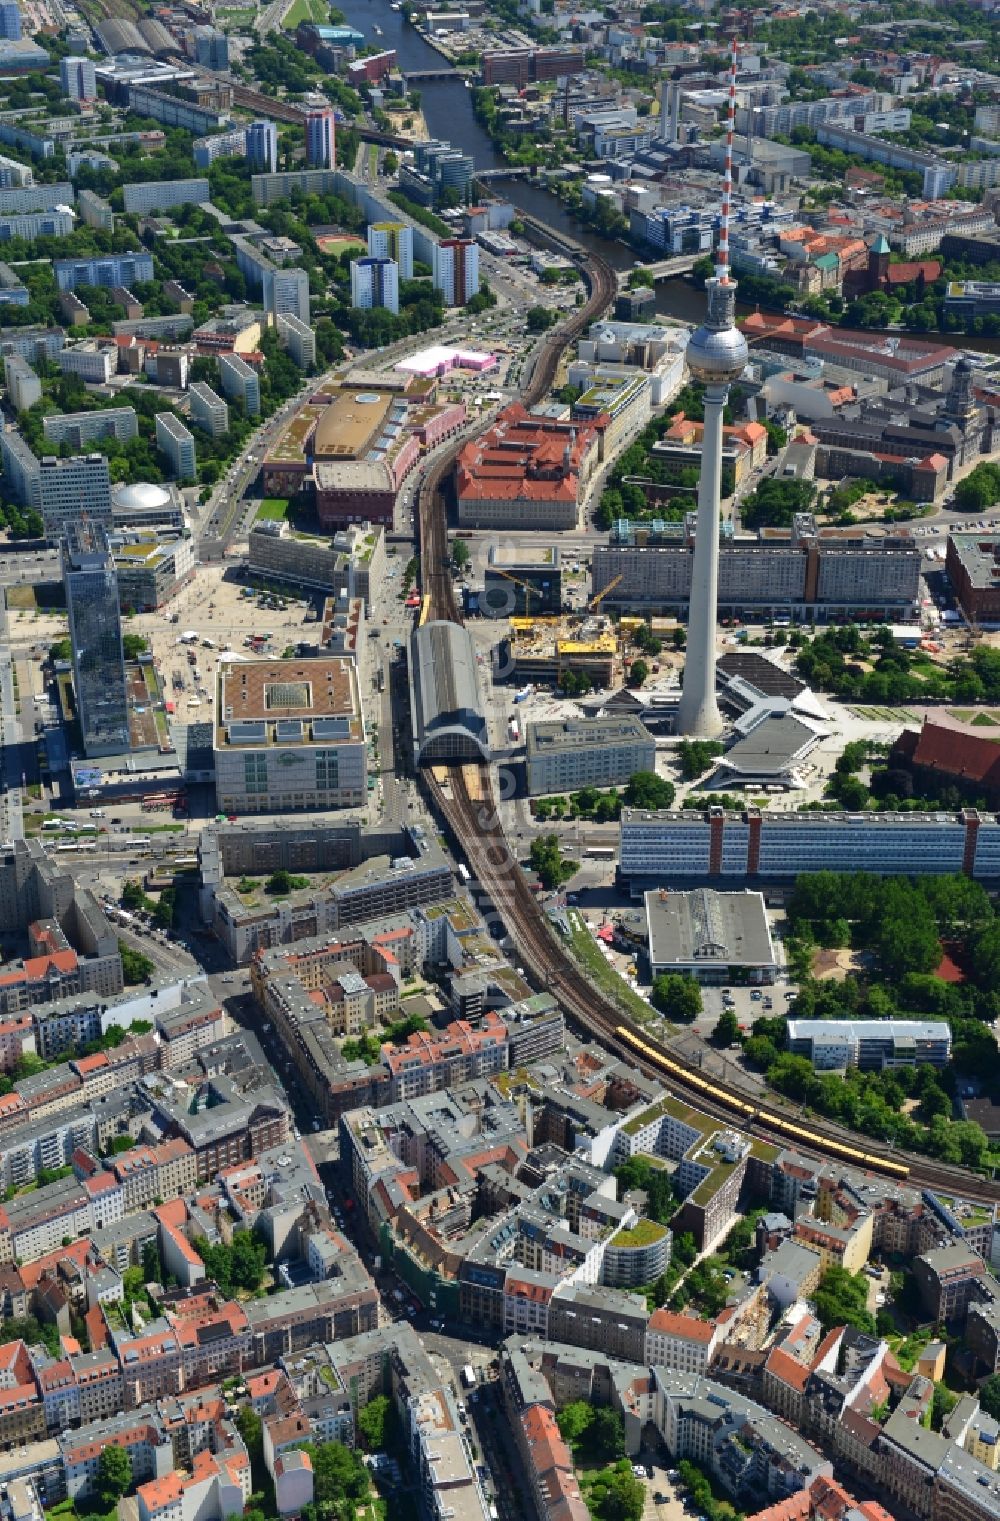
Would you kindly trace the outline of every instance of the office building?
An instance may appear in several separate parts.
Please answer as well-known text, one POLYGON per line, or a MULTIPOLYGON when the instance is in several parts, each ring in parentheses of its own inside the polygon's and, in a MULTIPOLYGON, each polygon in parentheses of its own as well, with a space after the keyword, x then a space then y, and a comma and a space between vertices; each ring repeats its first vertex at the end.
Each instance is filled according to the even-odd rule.
POLYGON ((95 66, 91 59, 74 56, 67 56, 60 60, 60 82, 63 94, 69 99, 91 101, 97 99, 97 86, 95 66))
POLYGON ((78 522, 84 509, 91 524, 110 529, 112 522, 110 481, 106 457, 94 452, 64 459, 47 456, 40 461, 40 509, 43 519, 46 537, 55 543, 64 535, 69 525, 78 522))
POLYGON ((119 407, 65 414, 48 414, 43 419, 43 431, 47 441, 57 445, 67 441, 77 450, 99 439, 112 436, 122 441, 137 437, 137 414, 131 406, 119 407))
POLYGON ((432 199, 436 202, 456 195, 461 202, 468 201, 475 169, 473 158, 454 148, 450 142, 439 140, 428 140, 414 144, 414 172, 416 177, 425 181, 431 187, 432 199))
POLYGON ((248 163, 253 171, 270 173, 278 171, 278 145, 277 128, 274 122, 267 120, 256 120, 250 124, 246 130, 245 150, 248 163))
POLYGON ((392 260, 399 266, 399 279, 413 279, 413 228, 406 222, 377 222, 369 225, 367 229, 368 255, 374 258, 392 260))
POLYGON ((18 355, 11 355, 4 358, 4 372, 9 401, 18 415, 41 400, 42 391, 40 380, 28 362, 18 355))
POLYGON ((562 609, 562 569, 559 550, 556 546, 539 547, 537 551, 508 544, 498 544, 490 546, 484 577, 484 588, 479 597, 479 612, 485 616, 503 618, 514 616, 541 616, 560 613, 562 609))
POLYGON ((529 415, 518 402, 504 410, 484 432, 464 445, 456 462, 456 489, 459 525, 502 528, 523 526, 538 529, 576 529, 581 495, 599 457, 599 430, 593 426, 529 415))
POLYGON ((473 240, 455 238, 443 240, 433 247, 433 287, 441 292, 446 306, 463 306, 479 291, 479 245, 473 240))
POLYGON ((122 613, 154 611, 168 602, 181 585, 193 578, 195 571, 195 544, 190 537, 178 537, 164 542, 153 529, 114 533, 112 540, 112 548, 118 585, 119 602, 122 613))
POLYGON ((6 40, 19 41, 22 37, 22 19, 19 6, 12 0, 0 0, 0 37, 6 40))
POLYGON ((972 623, 995 625, 1000 622, 1000 534, 994 533, 954 533, 949 535, 946 556, 946 572, 963 611, 972 623))
POLYGON ((520 89, 528 83, 581 74, 585 67, 585 50, 581 47, 566 46, 516 48, 483 52, 481 62, 483 85, 512 84, 520 89))
POLYGON ((72 653, 76 707, 83 749, 88 758, 125 753, 129 748, 128 703, 117 582, 106 531, 95 522, 79 522, 80 503, 78 499, 76 517, 69 521, 61 555, 72 653))
POLYGON ((704 983, 724 984, 734 980, 773 984, 776 974, 776 959, 762 894, 754 892, 720 892, 709 887, 687 892, 656 890, 644 894, 651 974, 678 973, 691 976, 704 983))
POLYGON ((527 725, 525 739, 527 788, 531 796, 570 792, 585 786, 607 787, 626 783, 635 772, 655 770, 655 740, 637 717, 607 717, 531 722, 527 725))
POLYGON ((190 418, 214 438, 224 435, 229 429, 229 410, 227 404, 206 382, 196 382, 189 388, 190 410, 190 418))
POLYGON ((219 353, 218 360, 220 380, 223 392, 229 401, 237 401, 242 404, 243 411, 247 417, 258 416, 260 409, 260 397, 259 378, 255 370, 235 353, 219 353))
MULTIPOLYGON (((771 530, 719 542, 718 609, 727 618, 784 615, 813 622, 864 616, 899 622, 915 617, 918 602, 921 556, 919 545, 906 532, 873 538, 862 531, 820 529, 810 514, 797 515, 791 530, 771 530)), ((696 520, 690 514, 684 523, 618 521, 613 527, 607 545, 595 545, 592 557, 592 588, 594 595, 605 591, 604 609, 663 616, 685 616, 690 601, 696 520)))
POLYGON ((880 875, 965 874, 988 883, 1000 880, 1000 817, 967 809, 964 813, 912 814, 779 814, 749 806, 742 813, 715 808, 703 812, 623 809, 620 824, 620 876, 633 895, 667 881, 708 881, 717 886, 738 885, 748 880, 787 881, 802 873, 824 870, 843 872, 862 871, 880 875))
POLYGON ((356 664, 352 660, 335 655, 317 659, 270 662, 219 663, 218 675, 217 722, 215 738, 216 801, 221 809, 243 813, 315 810, 360 806, 367 796, 367 751, 356 664))
POLYGON ((62 350, 56 356, 59 367, 64 374, 77 374, 85 383, 106 384, 117 369, 117 351, 107 343, 101 345, 93 340, 87 340, 62 350))
MULTIPOLYGON (((144 251, 121 254, 99 255, 77 259, 60 259, 52 262, 59 291, 72 290, 79 285, 92 285, 110 289, 117 286, 153 280, 154 274, 152 254, 144 251)), ((155 190, 159 187, 150 186, 127 186, 126 190, 155 190)))
POLYGON ((299 368, 307 370, 316 364, 316 345, 314 329, 291 314, 285 314, 276 317, 276 328, 281 346, 285 348, 299 368))
POLYGON ((16 428, 0 428, 0 457, 3 467, 4 493, 13 501, 23 506, 39 509, 41 501, 40 464, 30 447, 16 428))
MULTIPOLYGON (((209 181, 201 177, 182 180, 151 181, 128 184, 123 187, 124 208, 127 213, 141 215, 166 211, 176 206, 186 204, 203 204, 211 199, 209 181)), ((128 278, 114 283, 129 283, 128 278)))
POLYGON ((197 471, 197 462, 195 441, 189 430, 172 413, 160 413, 155 416, 155 432, 157 447, 167 459, 177 480, 195 480, 197 471))
POLYGON ((951 1031, 947 1022, 895 1019, 847 1020, 797 1019, 787 1023, 787 1043, 790 1054, 806 1057, 816 1070, 841 1070, 853 1067, 863 1071, 879 1071, 898 1066, 913 1066, 925 1063, 941 1068, 947 1065, 951 1056, 951 1031))
POLYGON ((311 168, 330 170, 336 169, 336 112, 332 108, 309 111, 306 116, 305 129, 306 163, 311 168))
POLYGON ((398 314, 399 306, 398 284, 399 272, 396 262, 388 258, 365 257, 351 261, 351 298, 352 306, 365 309, 382 308, 398 314))
POLYGON ((248 544, 248 571, 252 578, 311 591, 320 591, 332 598, 363 601, 369 617, 384 592, 386 565, 385 535, 382 529, 365 524, 343 527, 330 538, 313 538, 291 533, 286 522, 257 521, 250 533, 248 544))
POLYGON ((188 34, 186 40, 187 52, 200 67, 226 73, 229 68, 229 46, 228 37, 226 33, 212 26, 202 25, 193 28, 188 34))

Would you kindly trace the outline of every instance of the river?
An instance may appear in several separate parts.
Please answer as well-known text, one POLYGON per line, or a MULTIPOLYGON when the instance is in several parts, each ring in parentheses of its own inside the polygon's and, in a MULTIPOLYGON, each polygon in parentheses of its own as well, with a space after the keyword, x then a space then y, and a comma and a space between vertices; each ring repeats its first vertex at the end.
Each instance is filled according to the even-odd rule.
MULTIPOLYGON (((447 140, 472 157, 478 170, 503 168, 503 162, 485 129, 474 116, 471 90, 457 79, 419 82, 422 111, 431 136, 447 140)), ((372 45, 394 50, 402 73, 447 68, 447 60, 386 0, 338 0, 348 24, 362 32, 372 45), (374 32, 375 24, 382 28, 382 36, 374 32)), ((636 253, 621 242, 609 240, 589 230, 563 206, 555 195, 530 179, 490 180, 490 192, 507 198, 545 223, 601 255, 618 270, 629 269, 635 261, 636 253)), ((656 285, 656 313, 696 324, 704 319, 706 303, 704 293, 686 279, 674 277, 656 285)), ((994 353, 1000 352, 1000 338, 984 338, 970 341, 975 348, 994 353)), ((941 343, 960 342, 960 335, 923 334, 928 341, 941 343)), ((741 314, 754 310, 753 305, 737 306, 741 314)))
MULTIPOLYGON (((471 91, 458 78, 446 81, 429 81, 417 83, 427 129, 433 137, 444 139, 471 156, 478 170, 503 168, 504 164, 487 132, 474 116, 471 91)), ((447 60, 386 0, 338 0, 348 24, 362 32, 372 45, 395 50, 402 73, 447 68, 447 60), (376 24, 382 29, 381 37, 373 31, 376 24)), ((616 268, 628 269, 635 260, 635 254, 623 244, 594 235, 572 216, 552 193, 531 181, 517 178, 509 181, 490 181, 490 191, 507 198, 548 225, 600 253, 616 268)))

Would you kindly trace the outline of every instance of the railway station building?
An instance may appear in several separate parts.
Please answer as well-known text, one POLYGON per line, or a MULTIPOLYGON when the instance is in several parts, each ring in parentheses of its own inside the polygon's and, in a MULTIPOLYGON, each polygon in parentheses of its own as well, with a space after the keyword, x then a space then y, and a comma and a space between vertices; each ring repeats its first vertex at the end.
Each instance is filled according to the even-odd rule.
POLYGON ((444 620, 434 620, 417 629, 411 639, 411 715, 415 765, 420 766, 452 761, 488 761, 490 754, 488 727, 479 689, 475 648, 466 628, 444 620))

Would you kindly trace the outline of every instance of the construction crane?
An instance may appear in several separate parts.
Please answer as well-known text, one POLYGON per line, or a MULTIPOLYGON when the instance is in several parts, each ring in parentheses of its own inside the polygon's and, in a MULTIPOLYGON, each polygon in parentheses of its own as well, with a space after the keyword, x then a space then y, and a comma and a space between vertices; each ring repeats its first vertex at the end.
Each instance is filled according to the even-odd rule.
POLYGON ((588 605, 588 612, 594 612, 603 600, 624 578, 624 573, 620 573, 615 577, 600 591, 593 597, 588 605))
POLYGON ((496 573, 520 587, 525 593, 525 617, 531 617, 530 604, 531 597, 538 594, 535 587, 501 568, 495 565, 490 568, 496 573))

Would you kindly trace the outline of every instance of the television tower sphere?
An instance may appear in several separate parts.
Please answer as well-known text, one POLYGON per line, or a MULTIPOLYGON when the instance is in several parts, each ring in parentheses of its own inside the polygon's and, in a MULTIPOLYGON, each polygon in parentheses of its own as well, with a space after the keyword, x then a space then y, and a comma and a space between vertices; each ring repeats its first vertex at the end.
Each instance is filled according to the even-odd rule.
POLYGON ((748 361, 749 353, 747 342, 735 322, 735 283, 713 278, 706 282, 708 293, 708 311, 705 323, 692 334, 686 350, 686 362, 691 375, 697 380, 707 384, 727 384, 739 378, 748 361))

